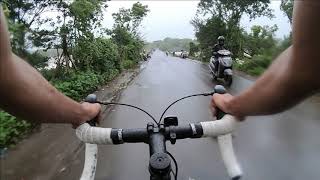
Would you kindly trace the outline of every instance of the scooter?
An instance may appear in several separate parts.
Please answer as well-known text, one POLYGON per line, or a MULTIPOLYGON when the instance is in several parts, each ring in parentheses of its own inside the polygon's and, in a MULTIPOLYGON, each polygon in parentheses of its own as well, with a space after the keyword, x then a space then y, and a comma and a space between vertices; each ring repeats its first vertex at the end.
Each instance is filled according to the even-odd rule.
POLYGON ((232 82, 232 77, 233 73, 232 68, 233 62, 231 57, 232 53, 230 51, 226 50, 219 50, 216 55, 212 56, 210 59, 209 67, 213 76, 213 79, 216 80, 219 78, 224 80, 227 86, 231 86, 232 82), (217 65, 218 63, 218 67, 216 67, 217 65))

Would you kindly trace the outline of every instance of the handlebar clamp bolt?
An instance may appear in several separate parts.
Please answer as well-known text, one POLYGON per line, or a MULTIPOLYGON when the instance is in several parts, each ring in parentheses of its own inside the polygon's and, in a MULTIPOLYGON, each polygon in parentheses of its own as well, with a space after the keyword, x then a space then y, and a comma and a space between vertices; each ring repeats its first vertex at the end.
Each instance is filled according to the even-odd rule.
POLYGON ((170 134, 170 140, 171 144, 175 144, 176 142, 176 137, 177 139, 176 133, 171 131, 170 134))
POLYGON ((150 121, 147 125, 147 131, 149 134, 153 133, 154 128, 154 124, 151 122, 150 121))
POLYGON ((161 132, 165 132, 165 126, 162 124, 160 124, 159 131, 161 132))

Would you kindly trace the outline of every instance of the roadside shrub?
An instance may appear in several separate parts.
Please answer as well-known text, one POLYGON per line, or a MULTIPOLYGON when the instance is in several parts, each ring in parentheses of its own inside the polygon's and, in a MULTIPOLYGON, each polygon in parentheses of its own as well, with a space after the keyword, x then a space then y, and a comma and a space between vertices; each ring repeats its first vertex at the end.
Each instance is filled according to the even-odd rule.
POLYGON ((104 82, 113 80, 120 72, 118 69, 111 69, 109 73, 108 74, 104 74, 103 80, 105 80, 101 83, 105 83, 104 82))
POLYGON ((111 80, 119 74, 119 70, 113 69, 108 72, 109 73, 99 74, 95 73, 91 71, 81 72, 76 72, 72 73, 65 79, 52 82, 55 87, 60 91, 64 93, 67 96, 75 100, 80 100, 89 93, 90 93, 95 90, 102 84, 106 82, 111 80))
POLYGON ((43 77, 44 77, 49 81, 55 77, 55 71, 57 70, 53 69, 43 69, 40 71, 43 77))
POLYGON ((265 68, 258 66, 254 68, 247 71, 248 73, 249 74, 254 76, 258 76, 262 74, 265 70, 265 68))
POLYGON ((27 53, 25 58, 29 64, 30 63, 33 67, 38 68, 43 68, 48 65, 48 62, 49 58, 40 54, 39 52, 35 52, 33 53, 27 53))
POLYGON ((73 99, 77 100, 81 100, 86 94, 95 90, 98 86, 102 80, 102 77, 99 75, 89 71, 87 72, 79 72, 70 74, 68 78, 63 80, 64 81, 60 80, 53 82, 54 86, 60 91, 64 93, 67 96, 73 99))
POLYGON ((242 63, 235 62, 235 68, 239 70, 247 73, 251 75, 258 76, 262 74, 269 66, 272 62, 273 58, 271 55, 256 55, 258 56, 253 56, 252 59, 248 59, 246 58, 242 60, 242 63))
POLYGON ((76 64, 80 69, 85 70, 92 70, 98 73, 105 73, 110 71, 113 69, 117 68, 119 61, 119 56, 118 52, 117 45, 112 42, 111 40, 102 38, 97 38, 92 41, 80 41, 74 49, 73 51, 74 59, 76 60, 76 64))
POLYGON ((122 67, 125 69, 129 69, 133 67, 136 63, 134 61, 130 60, 124 60, 122 63, 122 67))
POLYGON ((11 144, 13 144, 17 142, 21 137, 28 133, 33 126, 32 124, 27 122, 23 120, 20 120, 13 116, 5 112, 0 110, 0 148, 3 148, 11 144))

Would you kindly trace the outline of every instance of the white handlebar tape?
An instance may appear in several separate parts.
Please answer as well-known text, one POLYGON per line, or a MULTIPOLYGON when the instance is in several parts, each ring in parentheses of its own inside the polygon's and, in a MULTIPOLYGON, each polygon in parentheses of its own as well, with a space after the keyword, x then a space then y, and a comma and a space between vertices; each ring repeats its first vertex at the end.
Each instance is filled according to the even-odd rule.
POLYGON ((112 140, 110 136, 111 132, 111 128, 107 128, 93 127, 88 124, 89 123, 85 123, 81 125, 76 129, 76 134, 78 138, 82 141, 86 143, 97 144, 113 144, 112 140))
POLYGON ((227 135, 222 135, 217 137, 217 139, 219 146, 220 154, 221 152, 222 159, 227 170, 229 177, 233 180, 239 180, 242 176, 242 171, 235 155, 232 143, 232 135, 230 134, 225 134, 227 135))
POLYGON ((201 122, 201 123, 203 130, 203 136, 206 137, 214 137, 231 133, 236 127, 238 125, 239 121, 234 117, 230 115, 226 115, 220 120, 211 121, 201 122))
POLYGON ((94 180, 95 176, 96 169, 97 159, 98 148, 96 144, 92 144, 86 143, 85 150, 85 159, 84 166, 82 174, 80 178, 80 180, 94 180))
POLYGON ((232 180, 237 180, 241 178, 242 176, 242 171, 234 153, 232 142, 232 138, 231 134, 234 129, 238 126, 239 122, 236 118, 230 115, 226 115, 220 120, 201 122, 201 123, 203 130, 203 136, 212 137, 217 137, 218 142, 221 155, 226 168, 228 173, 232 180))

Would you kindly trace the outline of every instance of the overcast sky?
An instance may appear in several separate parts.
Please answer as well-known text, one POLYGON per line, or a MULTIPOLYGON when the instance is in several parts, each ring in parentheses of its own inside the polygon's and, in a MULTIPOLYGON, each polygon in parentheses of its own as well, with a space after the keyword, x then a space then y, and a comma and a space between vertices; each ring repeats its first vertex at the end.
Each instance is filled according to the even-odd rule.
MULTIPOLYGON (((145 40, 150 41, 160 40, 167 37, 178 38, 195 38, 193 26, 190 24, 190 20, 194 17, 196 12, 198 1, 194 0, 184 1, 163 1, 145 0, 140 2, 145 5, 148 5, 150 11, 145 19, 144 19, 141 30, 145 40)), ((243 17, 241 20, 241 26, 248 30, 254 25, 270 25, 276 24, 279 29, 276 33, 277 38, 281 38, 286 35, 291 31, 291 28, 287 18, 280 9, 280 0, 277 1, 273 0, 270 6, 274 11, 275 18, 271 20, 265 17, 258 18, 250 22, 248 17, 243 17)), ((107 2, 109 6, 104 14, 104 26, 111 28, 113 23, 112 13, 118 12, 119 8, 123 7, 126 8, 130 8, 135 1, 111 0, 113 1, 107 2)))

